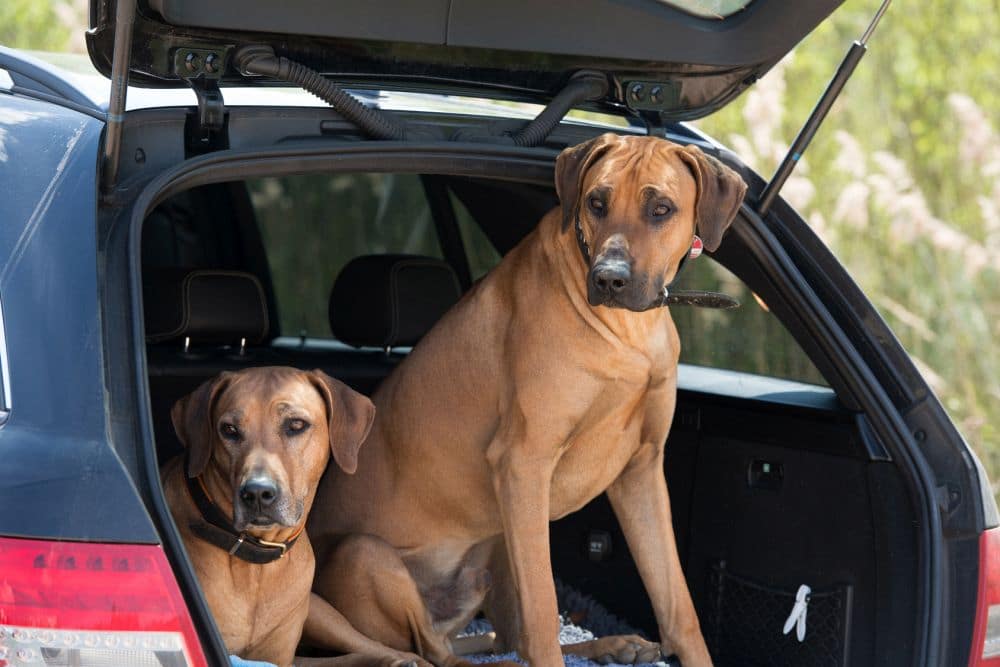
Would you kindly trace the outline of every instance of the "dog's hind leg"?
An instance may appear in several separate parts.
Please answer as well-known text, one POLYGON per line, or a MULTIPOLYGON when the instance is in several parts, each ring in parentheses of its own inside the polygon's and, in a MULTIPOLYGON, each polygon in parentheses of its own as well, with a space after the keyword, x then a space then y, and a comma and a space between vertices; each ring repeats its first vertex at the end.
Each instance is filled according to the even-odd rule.
POLYGON ((334 549, 329 559, 318 572, 314 584, 314 591, 336 608, 361 634, 395 651, 414 653, 437 667, 466 667, 470 664, 454 655, 444 632, 435 626, 434 620, 409 570, 395 549, 379 538, 365 535, 345 537, 334 549))
POLYGON ((308 615, 304 624, 301 640, 303 644, 347 655, 336 658, 310 658, 296 657, 295 666, 308 665, 315 667, 406 667, 431 667, 428 663, 418 656, 408 652, 396 650, 367 637, 354 628, 348 620, 314 591, 311 595, 308 615))

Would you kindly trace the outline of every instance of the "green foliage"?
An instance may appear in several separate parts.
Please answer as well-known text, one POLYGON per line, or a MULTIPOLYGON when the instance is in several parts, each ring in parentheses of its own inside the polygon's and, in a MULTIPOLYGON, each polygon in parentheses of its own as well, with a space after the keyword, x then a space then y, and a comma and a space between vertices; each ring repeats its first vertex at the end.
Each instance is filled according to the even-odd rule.
POLYGON ((70 30, 66 22, 61 19, 56 5, 68 5, 68 2, 45 2, 37 0, 3 0, 0 4, 0 44, 8 47, 48 51, 61 51, 67 49, 70 38, 70 30))
MULTIPOLYGON (((868 52, 783 192, 828 243, 873 300, 983 460, 993 481, 1000 481, 1000 337, 1000 66, 1000 1, 950 0, 892 5, 870 43, 868 52)), ((878 6, 877 0, 848 2, 754 88, 729 108, 699 123, 701 128, 732 147, 768 178, 852 41, 859 36, 878 6)))

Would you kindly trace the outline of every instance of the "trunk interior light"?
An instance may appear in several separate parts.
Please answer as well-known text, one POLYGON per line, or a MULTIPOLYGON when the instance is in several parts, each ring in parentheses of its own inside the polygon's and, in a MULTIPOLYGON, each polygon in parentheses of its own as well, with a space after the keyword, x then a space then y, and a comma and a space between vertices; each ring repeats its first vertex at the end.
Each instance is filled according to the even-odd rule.
POLYGON ((972 648, 969 667, 1000 667, 1000 528, 993 528, 983 532, 980 538, 980 565, 978 598, 972 648))
POLYGON ((0 537, 0 667, 28 666, 118 667, 125 665, 140 667, 203 667, 207 664, 190 617, 162 548, 154 545, 129 545, 59 542, 0 537))

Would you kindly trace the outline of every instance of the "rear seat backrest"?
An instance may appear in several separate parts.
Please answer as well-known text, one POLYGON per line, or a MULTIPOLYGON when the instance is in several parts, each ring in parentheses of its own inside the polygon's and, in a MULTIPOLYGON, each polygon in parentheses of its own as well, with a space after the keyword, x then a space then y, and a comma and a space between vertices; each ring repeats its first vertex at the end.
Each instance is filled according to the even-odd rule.
POLYGON ((262 365, 285 365, 309 370, 317 367, 364 393, 370 393, 403 356, 382 351, 386 348, 414 345, 462 295, 457 278, 448 264, 433 258, 404 255, 380 255, 355 258, 341 271, 331 291, 329 310, 331 328, 337 338, 356 347, 375 347, 379 350, 347 350, 321 346, 274 346, 269 344, 267 303, 258 280, 251 274, 232 271, 158 269, 144 273, 144 303, 150 396, 158 459, 162 463, 183 451, 171 424, 170 411, 176 401, 222 371, 262 365), (241 338, 250 346, 241 354, 241 338), (190 339, 190 349, 185 349, 184 339, 190 339))
POLYGON ((249 273, 233 271, 163 269, 150 272, 144 278, 144 306, 147 343, 159 343, 189 339, 194 345, 205 344, 218 345, 240 343, 242 339, 253 345, 268 339, 268 315, 264 290, 257 278, 249 273))
POLYGON ((329 303, 329 319, 332 333, 338 340, 357 347, 373 347, 388 348, 414 345, 461 296, 461 288, 454 270, 444 261, 424 256, 392 254, 354 257, 340 272, 331 291, 329 303))
POLYGON ((143 296, 151 406, 158 458, 161 463, 183 451, 171 424, 170 411, 175 402, 221 371, 254 365, 252 354, 243 354, 243 343, 254 345, 268 341, 268 316, 265 294, 257 278, 249 273, 198 269, 157 269, 145 272, 143 296))

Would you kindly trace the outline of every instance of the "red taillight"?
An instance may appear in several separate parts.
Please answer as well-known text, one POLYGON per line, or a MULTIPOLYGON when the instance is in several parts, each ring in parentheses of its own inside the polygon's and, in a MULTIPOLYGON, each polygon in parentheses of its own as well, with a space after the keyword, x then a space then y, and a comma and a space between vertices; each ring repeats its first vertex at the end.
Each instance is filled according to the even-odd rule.
POLYGON ((979 582, 976 616, 969 667, 1000 667, 1000 528, 994 528, 983 532, 980 538, 980 559, 979 582))
POLYGON ((191 620, 164 553, 159 546, 61 542, 0 538, 0 667, 58 665, 78 665, 85 667, 104 665, 168 665, 201 667, 207 664, 191 620))

